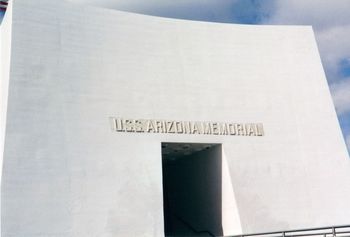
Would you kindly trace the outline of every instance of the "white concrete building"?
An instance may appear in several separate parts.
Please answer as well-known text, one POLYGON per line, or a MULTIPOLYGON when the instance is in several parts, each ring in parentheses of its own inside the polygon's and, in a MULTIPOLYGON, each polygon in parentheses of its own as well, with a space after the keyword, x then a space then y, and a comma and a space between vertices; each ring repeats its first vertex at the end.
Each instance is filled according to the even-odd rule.
POLYGON ((344 224, 348 224, 350 213, 350 162, 338 123, 311 26, 259 26, 223 24, 170 19, 142 15, 60 1, 34 0, 15 0, 10 2, 1 29, 1 150, 3 165, 1 185, 2 237, 90 237, 190 235, 211 233, 217 236, 253 232, 344 224))

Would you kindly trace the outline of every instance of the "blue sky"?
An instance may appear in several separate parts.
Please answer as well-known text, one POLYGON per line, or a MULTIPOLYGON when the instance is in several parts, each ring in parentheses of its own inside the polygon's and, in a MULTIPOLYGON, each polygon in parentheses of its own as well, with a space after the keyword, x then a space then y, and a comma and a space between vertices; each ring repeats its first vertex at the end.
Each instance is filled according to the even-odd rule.
POLYGON ((134 12, 167 17, 195 20, 232 23, 255 24, 287 24, 312 25, 314 30, 326 75, 345 140, 350 151, 350 45, 349 41, 350 37, 350 0, 70 0, 68 1, 85 3, 134 12))

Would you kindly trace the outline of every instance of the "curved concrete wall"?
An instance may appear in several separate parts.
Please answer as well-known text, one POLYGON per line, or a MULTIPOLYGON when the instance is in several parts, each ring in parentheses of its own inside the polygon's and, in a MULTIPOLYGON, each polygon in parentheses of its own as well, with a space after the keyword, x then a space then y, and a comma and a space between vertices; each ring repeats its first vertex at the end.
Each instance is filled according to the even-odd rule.
POLYGON ((13 2, 12 38, 11 61, 2 186, 2 236, 164 236, 163 223, 161 142, 213 143, 222 145, 235 197, 237 221, 229 226, 225 234, 318 226, 347 223, 350 212, 350 164, 337 120, 311 28, 302 26, 252 26, 195 22, 146 16, 93 7, 70 4, 64 1, 18 0, 13 2), (117 133, 111 130, 108 119, 112 116, 118 117, 191 121, 260 122, 264 123, 265 137, 241 136, 117 133))

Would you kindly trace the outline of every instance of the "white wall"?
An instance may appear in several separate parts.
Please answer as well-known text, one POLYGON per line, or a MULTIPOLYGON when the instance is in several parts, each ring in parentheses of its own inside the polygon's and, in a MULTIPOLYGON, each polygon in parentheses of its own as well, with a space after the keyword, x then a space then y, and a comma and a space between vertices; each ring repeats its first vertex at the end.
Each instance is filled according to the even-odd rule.
MULTIPOLYGON (((5 142, 6 121, 7 113, 8 89, 9 82, 11 51, 11 39, 12 13, 11 9, 13 4, 9 3, 6 13, 4 17, 7 20, 0 25, 0 56, 1 60, 0 67, 0 123, 0 174, 1 172, 0 178, 0 182, 1 184, 2 172, 3 162, 3 158, 5 142)), ((1 225, 0 227, 0 233, 1 231, 1 225)), ((1 213, 1 206, 0 211, 1 213)), ((0 189, 1 185, 0 183, 0 189)), ((0 199, 1 202, 1 196, 0 199)))
MULTIPOLYGON (((4 17, 4 22, 0 26, 0 54, 1 58, 0 69, 0 100, 1 98, 0 105, 0 173, 2 170, 2 165, 5 137, 6 121, 7 109, 8 93, 8 89, 10 70, 11 48, 11 38, 12 16, 12 5, 10 1, 7 12, 4 17)), ((0 179, 1 182, 1 176, 0 179)))
POLYGON ((248 232, 341 224, 345 224, 350 214, 350 164, 335 113, 311 28, 302 26, 251 26, 196 22, 159 18, 85 6, 69 4, 63 1, 19 0, 13 2, 11 65, 2 187, 2 236, 163 236, 161 142, 223 143, 243 232, 248 232), (251 137, 116 133, 109 128, 109 117, 169 119, 188 121, 264 122, 265 137, 251 137))

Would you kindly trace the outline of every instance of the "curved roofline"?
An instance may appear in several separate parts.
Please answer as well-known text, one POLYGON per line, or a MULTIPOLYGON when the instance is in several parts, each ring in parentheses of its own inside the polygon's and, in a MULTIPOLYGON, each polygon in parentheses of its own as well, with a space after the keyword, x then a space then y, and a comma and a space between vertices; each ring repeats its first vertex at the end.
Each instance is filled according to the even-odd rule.
MULTIPOLYGON (((238 23, 219 21, 210 21, 191 19, 185 18, 181 18, 162 16, 151 14, 144 13, 136 11, 127 10, 121 9, 111 8, 97 4, 88 3, 84 3, 84 6, 110 11, 121 12, 131 14, 156 18, 161 18, 164 20, 179 21, 183 21, 199 23, 212 24, 218 24, 233 25, 247 27, 257 27, 255 26, 264 27, 283 27, 312 28, 312 26, 310 25, 295 25, 287 24, 289 25, 277 24, 276 25, 270 24, 250 24, 238 23)), ((64 1, 71 3, 69 4, 83 5, 83 3, 81 2, 75 2, 71 0, 66 0, 64 1)))

